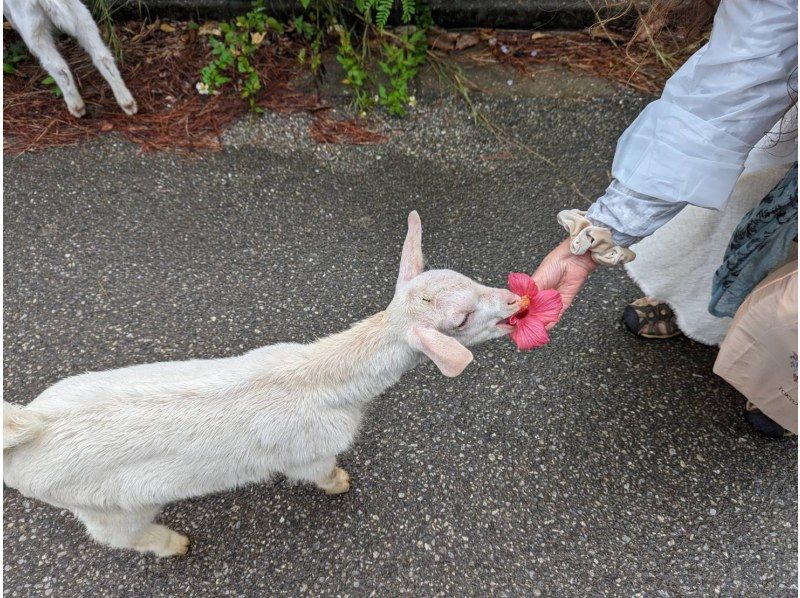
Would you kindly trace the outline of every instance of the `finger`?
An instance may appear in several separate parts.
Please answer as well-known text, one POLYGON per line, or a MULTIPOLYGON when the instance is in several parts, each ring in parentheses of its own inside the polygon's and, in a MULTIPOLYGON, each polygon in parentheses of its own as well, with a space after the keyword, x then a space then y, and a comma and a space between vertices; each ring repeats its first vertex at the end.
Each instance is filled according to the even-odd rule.
POLYGON ((557 265, 544 263, 539 265, 531 277, 534 281, 539 289, 545 289, 556 288, 559 283, 560 283, 563 273, 557 265))
POLYGON ((530 276, 534 281, 539 289, 545 288, 545 278, 542 272, 541 273, 542 268, 538 267, 535 272, 530 276))

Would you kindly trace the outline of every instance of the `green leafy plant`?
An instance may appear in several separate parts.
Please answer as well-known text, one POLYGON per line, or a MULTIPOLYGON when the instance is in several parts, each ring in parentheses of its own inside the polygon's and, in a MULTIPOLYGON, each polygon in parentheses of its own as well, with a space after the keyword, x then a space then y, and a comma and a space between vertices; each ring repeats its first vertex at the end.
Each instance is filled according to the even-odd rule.
MULTIPOLYGON (((18 75, 17 65, 30 57, 24 42, 20 41, 12 44, 4 48, 3 57, 3 74, 18 75)), ((55 97, 61 98, 63 94, 56 82, 51 76, 47 76, 39 82, 43 85, 48 88, 55 97)))
POLYGON ((3 57, 3 70, 4 74, 17 74, 17 65, 29 57, 25 43, 21 41, 9 45, 8 47, 4 48, 3 57))
POLYGON ((334 28, 339 37, 336 59, 345 71, 345 77, 342 82, 353 90, 355 104, 362 110, 372 107, 373 103, 368 84, 371 78, 364 61, 363 55, 357 53, 351 42, 351 32, 341 25, 337 24, 334 28))
POLYGON ((381 70, 388 78, 388 85, 378 84, 378 91, 379 103, 387 109, 390 114, 401 117, 405 115, 407 105, 412 105, 416 102, 409 92, 408 85, 418 72, 427 59, 427 40, 426 31, 422 29, 417 29, 410 33, 403 33, 399 39, 386 41, 381 44, 383 59, 379 63, 381 70))
POLYGON ((295 17, 292 23, 294 30, 302 36, 308 42, 308 48, 303 48, 298 57, 301 64, 307 64, 313 73, 317 73, 322 65, 321 54, 325 38, 324 26, 320 28, 319 13, 313 13, 307 16, 302 15, 295 17))
POLYGON ((433 24, 426 0, 356 0, 352 3, 339 0, 299 0, 304 13, 297 16, 285 27, 266 14, 263 0, 254 0, 252 10, 234 20, 219 25, 219 34, 209 38, 213 60, 200 71, 201 80, 197 87, 200 93, 216 93, 228 85, 233 85, 249 103, 253 110, 259 111, 255 97, 262 87, 261 74, 252 66, 252 57, 269 30, 282 34, 287 31, 301 37, 306 43, 298 56, 299 61, 317 74, 322 66, 321 54, 329 40, 335 45, 337 61, 346 73, 342 82, 350 88, 355 106, 362 114, 376 106, 383 106, 391 115, 402 116, 415 101, 409 90, 411 82, 427 59, 427 31, 433 24), (386 28, 395 7, 404 26, 398 32, 386 28))
POLYGON ((407 106, 416 102, 409 91, 409 85, 427 59, 427 31, 433 24, 429 8, 425 0, 354 0, 354 10, 344 10, 343 5, 326 0, 300 0, 307 12, 316 15, 316 25, 319 30, 324 22, 335 32, 337 49, 336 59, 345 71, 343 83, 351 88, 355 106, 363 113, 377 105, 385 108, 391 115, 405 116, 407 106), (386 27, 394 7, 399 6, 402 31, 391 31, 386 27), (372 55, 372 45, 377 47, 377 56, 372 55))
POLYGON ((265 40, 269 30, 281 34, 286 30, 281 23, 266 14, 263 0, 256 0, 251 11, 238 17, 232 22, 219 23, 219 34, 210 37, 213 60, 201 70, 201 81, 197 89, 202 93, 216 93, 227 83, 233 83, 239 91, 242 98, 247 100, 252 110, 259 112, 255 96, 262 86, 261 76, 251 62, 253 55, 265 40))
POLYGON ((325 39, 326 20, 318 2, 312 11, 310 7, 311 0, 300 0, 301 6, 305 12, 305 14, 295 17, 293 24, 295 31, 304 37, 309 44, 307 49, 302 49, 298 58, 301 64, 308 64, 313 73, 317 74, 322 64, 320 54, 322 50, 325 39))
POLYGON ((48 76, 41 80, 41 84, 45 85, 56 98, 61 98, 63 94, 60 88, 55 81, 51 76, 48 76))
MULTIPOLYGON (((372 22, 380 29, 384 29, 387 23, 396 0, 356 0, 355 3, 357 9, 368 21, 372 22), (372 16, 374 12, 374 21, 372 16)), ((409 23, 416 12, 418 7, 416 0, 400 0, 401 18, 404 23, 409 23)))

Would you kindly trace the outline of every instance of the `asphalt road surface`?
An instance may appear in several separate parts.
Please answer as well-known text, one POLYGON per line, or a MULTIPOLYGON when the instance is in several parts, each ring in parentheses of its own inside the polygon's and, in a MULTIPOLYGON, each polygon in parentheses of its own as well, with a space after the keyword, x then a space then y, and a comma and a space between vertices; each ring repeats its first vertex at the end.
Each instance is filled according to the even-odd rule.
MULTIPOLYGON (((797 587, 797 444, 756 437, 741 418, 743 398, 711 373, 716 350, 682 338, 665 342, 642 342, 623 330, 619 320, 623 305, 640 295, 621 269, 605 269, 594 274, 546 348, 522 354, 505 338, 477 348, 474 362, 460 378, 447 379, 426 362, 371 404, 359 440, 340 460, 354 480, 350 493, 333 498, 283 479, 171 504, 160 520, 191 537, 189 556, 163 560, 95 545, 69 513, 4 490, 4 582, 9 596, 321 595, 506 596, 648 595, 796 596, 797 587)), ((562 236, 554 215, 565 207, 584 207, 605 188, 616 139, 647 100, 585 77, 551 73, 536 85, 495 75, 497 94, 479 98, 479 104, 508 137, 498 139, 470 120, 467 110, 454 99, 427 93, 406 121, 391 122, 392 137, 383 145, 317 146, 307 137, 308 118, 268 116, 236 125, 223 152, 196 155, 148 154, 111 137, 73 148, 41 152, 4 160, 5 400, 26 403, 58 379, 80 372, 162 360, 228 356, 280 340, 310 341, 382 309, 391 297, 408 210, 421 212, 428 265, 451 267, 492 286, 503 286, 508 271, 529 271, 562 236), (553 162, 547 163, 508 139, 517 140, 553 162)))

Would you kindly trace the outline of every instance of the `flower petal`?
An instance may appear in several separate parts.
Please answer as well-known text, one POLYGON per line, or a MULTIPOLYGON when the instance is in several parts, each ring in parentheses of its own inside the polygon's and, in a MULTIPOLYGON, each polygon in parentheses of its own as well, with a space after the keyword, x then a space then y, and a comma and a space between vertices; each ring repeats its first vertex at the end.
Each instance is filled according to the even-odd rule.
POLYGON ((531 302, 528 310, 529 314, 542 321, 545 325, 557 321, 563 308, 563 303, 560 295, 556 290, 549 289, 539 292, 531 298, 531 302))
POLYGON ((532 277, 528 277, 527 288, 525 293, 529 298, 533 299, 539 291, 538 287, 536 283, 532 277))
POLYGON ((510 273, 508 277, 508 288, 514 293, 520 296, 526 295, 529 288, 529 283, 533 281, 529 275, 522 273, 510 273))
POLYGON ((549 339, 544 323, 534 317, 529 316, 518 323, 514 331, 511 332, 510 336, 520 350, 527 350, 545 345, 549 339))

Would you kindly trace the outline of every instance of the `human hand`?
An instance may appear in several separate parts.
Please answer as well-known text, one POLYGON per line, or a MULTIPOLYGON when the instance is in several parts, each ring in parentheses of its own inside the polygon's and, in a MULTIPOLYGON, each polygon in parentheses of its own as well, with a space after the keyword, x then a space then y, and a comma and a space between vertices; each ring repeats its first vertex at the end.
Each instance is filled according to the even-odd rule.
MULTIPOLYGON (((582 255, 576 255, 570 252, 570 239, 568 238, 562 242, 545 257, 532 276, 539 289, 555 289, 560 293, 563 306, 559 316, 559 320, 570 306, 589 275, 597 266, 588 252, 582 255)), ((546 327, 549 331, 557 322, 553 322, 546 327)))

